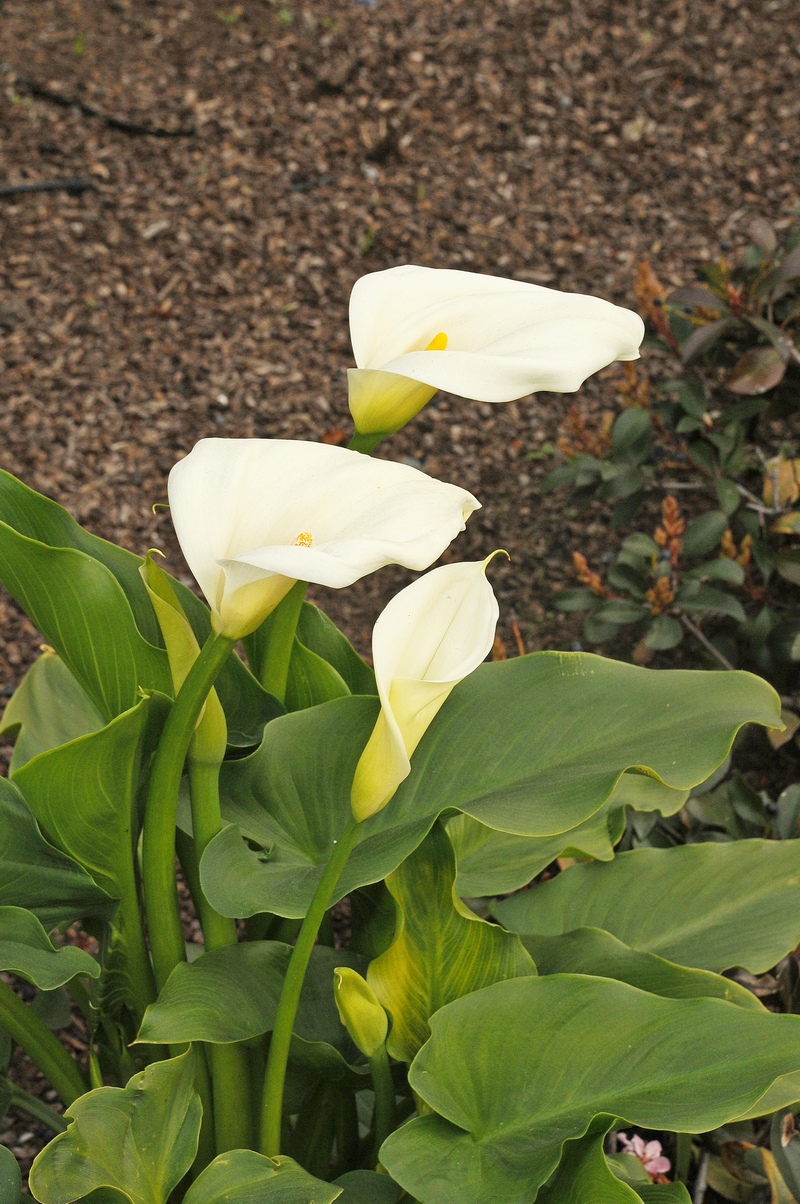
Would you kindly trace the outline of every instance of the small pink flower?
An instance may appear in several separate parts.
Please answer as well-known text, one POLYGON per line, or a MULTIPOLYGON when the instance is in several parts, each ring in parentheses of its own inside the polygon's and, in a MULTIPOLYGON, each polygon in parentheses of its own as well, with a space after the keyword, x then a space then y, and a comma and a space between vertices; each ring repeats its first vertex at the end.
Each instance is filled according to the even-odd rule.
POLYGON ((669 1159, 663 1156, 661 1143, 657 1141, 645 1142, 643 1138, 636 1133, 629 1139, 625 1133, 617 1133, 619 1151, 638 1158, 652 1178, 666 1174, 670 1169, 671 1164, 669 1159))

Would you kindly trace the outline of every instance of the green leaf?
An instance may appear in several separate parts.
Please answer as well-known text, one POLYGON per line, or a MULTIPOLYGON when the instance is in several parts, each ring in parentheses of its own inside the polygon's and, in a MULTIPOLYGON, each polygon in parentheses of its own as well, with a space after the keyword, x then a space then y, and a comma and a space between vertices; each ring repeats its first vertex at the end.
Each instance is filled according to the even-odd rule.
POLYGON ((402 1188, 391 1180, 388 1175, 365 1170, 355 1170, 340 1176, 334 1183, 344 1189, 343 1194, 338 1198, 339 1204, 399 1204, 405 1195, 402 1188))
POLYGON ((737 510, 741 502, 742 498, 735 482, 725 478, 718 478, 715 484, 720 509, 729 517, 737 510))
POLYGON ((744 987, 718 974, 677 965, 653 954, 634 950, 600 928, 581 927, 557 936, 526 936, 522 942, 531 954, 541 975, 574 973, 614 979, 651 993, 671 998, 719 998, 748 1009, 760 1012, 764 1010, 757 998, 744 987))
POLYGON ((779 552, 775 557, 775 566, 779 574, 784 580, 796 585, 800 584, 800 549, 789 548, 788 550, 779 552))
MULTIPOLYGON (((373 671, 363 660, 331 620, 315 605, 303 602, 296 628, 296 636, 303 649, 326 662, 347 687, 345 692, 373 695, 377 693, 373 671)), ((256 676, 260 679, 271 627, 271 615, 256 632, 246 638, 245 643, 249 662, 256 676)), ((294 673, 302 673, 303 665, 299 655, 295 665, 290 664, 290 683, 294 673)), ((300 689, 299 683, 293 688, 300 689)))
POLYGON ((154 696, 143 700, 99 731, 45 753, 24 765, 13 777, 40 826, 60 850, 77 861, 108 894, 120 899, 127 890, 137 891, 133 879, 133 853, 138 834, 137 798, 140 770, 151 750, 164 716, 166 701, 154 696))
MULTIPOLYGON (((171 694, 171 679, 157 619, 139 574, 142 558, 86 532, 60 505, 32 491, 9 474, 0 472, 0 576, 108 720, 135 704, 139 687, 171 694)), ((237 656, 229 657, 215 684, 226 714, 230 745, 251 746, 259 741, 265 723, 284 709, 266 693, 237 656)), ((172 585, 201 645, 211 630, 209 609, 188 588, 171 578, 172 585)))
POLYGON ((103 728, 105 720, 85 691, 60 658, 53 651, 46 651, 33 664, 12 696, 0 721, 0 735, 17 736, 9 769, 12 774, 36 755, 103 728))
POLYGON ((598 599, 589 589, 579 588, 566 590, 556 596, 554 605, 557 610, 565 612, 581 612, 589 609, 594 606, 598 599))
POLYGON ((654 1184, 637 1186, 635 1190, 638 1196, 647 1204, 691 1204, 691 1198, 685 1186, 681 1183, 676 1182, 662 1185, 654 1184))
POLYGON ((735 323, 733 318, 723 318, 694 328, 687 338, 681 342, 681 357, 683 364, 687 365, 699 356, 706 354, 735 323))
POLYGON ((600 1132, 567 1143, 556 1174, 549 1186, 536 1197, 538 1204, 586 1204, 587 1200, 594 1204, 638 1204, 639 1198, 635 1190, 614 1175, 608 1165, 603 1150, 604 1133, 600 1132))
POLYGON ((708 614, 712 613, 726 615, 740 622, 745 622, 747 617, 741 603, 735 598, 723 590, 689 581, 679 590, 676 601, 682 609, 690 613, 708 614))
POLYGON ((339 674, 352 694, 376 695, 377 691, 374 672, 358 654, 347 639, 326 614, 315 605, 304 601, 297 627, 297 636, 304 646, 328 662, 339 674))
POLYGON ((194 1088, 195 1056, 192 1049, 180 1057, 156 1063, 131 1078, 125 1088, 100 1087, 79 1098, 64 1114, 71 1123, 66 1133, 60 1134, 36 1157, 31 1173, 31 1191, 42 1204, 70 1204, 99 1189, 115 1189, 133 1204, 164 1204, 193 1162, 197 1150, 202 1108, 194 1088))
POLYGON ((706 554, 718 545, 729 525, 727 515, 721 511, 712 511, 706 513, 689 523, 683 539, 683 552, 685 556, 690 557, 706 554))
POLYGON ((419 812, 434 805, 460 808, 491 827, 533 835, 562 833, 600 809, 624 769, 643 768, 674 789, 687 789, 703 780, 727 755, 734 731, 745 721, 774 725, 779 711, 779 698, 764 681, 749 674, 642 669, 589 654, 547 652, 482 666, 456 688, 415 751, 412 772, 383 813, 419 812))
POLYGON ((69 512, 52 500, 30 489, 9 473, 0 472, 0 517, 23 536, 54 548, 71 548, 82 552, 106 567, 118 581, 128 601, 138 629, 151 645, 160 646, 160 635, 157 623, 139 579, 138 570, 142 560, 133 554, 107 541, 92 535, 80 526, 69 512))
POLYGON ((621 412, 614 422, 611 433, 612 452, 617 456, 621 456, 634 463, 638 463, 646 457, 651 447, 653 434, 650 414, 648 410, 640 407, 631 407, 621 412))
POLYGON ((56 950, 36 916, 22 908, 14 906, 0 906, 0 970, 10 972, 24 978, 44 991, 52 991, 68 982, 77 974, 85 974, 92 978, 99 977, 100 967, 97 961, 81 948, 67 946, 56 950))
POLYGON ((5 1146, 0 1146, 0 1204, 18 1204, 22 1199, 22 1179, 19 1164, 9 1148, 5 1146))
POLYGON ((252 1204, 331 1204, 338 1199, 344 1200, 341 1187, 321 1180, 311 1175, 290 1158, 281 1156, 271 1159, 250 1150, 234 1150, 219 1156, 201 1173, 184 1198, 184 1204, 252 1204))
POLYGON ((546 837, 526 837, 494 830, 462 813, 448 821, 448 833, 455 850, 458 869, 457 892, 461 897, 477 897, 508 893, 528 884, 541 870, 561 855, 587 857, 608 862, 614 855, 614 847, 625 831, 625 807, 632 807, 640 811, 659 811, 667 817, 681 809, 688 797, 688 791, 672 790, 654 779, 641 774, 625 773, 620 779, 601 809, 582 824, 564 833, 546 837))
POLYGON ((651 624, 644 640, 645 646, 654 651, 663 651, 671 649, 681 642, 684 632, 683 628, 677 620, 667 615, 662 614, 656 617, 651 624))
POLYGON ((634 949, 655 954, 682 965, 720 972, 739 965, 756 974, 764 973, 800 942, 800 841, 744 840, 724 843, 710 842, 663 849, 639 849, 623 853, 607 864, 575 865, 553 880, 493 906, 494 913, 506 927, 527 934, 555 935, 585 926, 605 929, 634 949))
POLYGON ((588 643, 599 644, 617 637, 620 633, 621 627, 617 625, 599 621, 592 615, 588 615, 584 621, 582 628, 582 632, 585 639, 588 643))
POLYGON ((282 942, 254 941, 229 946, 203 954, 194 961, 179 963, 171 973, 157 1000, 147 1008, 137 1038, 137 1042, 175 1044, 186 1041, 203 1041, 225 1044, 256 1037, 271 1030, 292 948, 282 942))
POLYGON ((321 704, 332 699, 349 695, 350 691, 340 674, 325 660, 304 646, 296 637, 293 642, 286 693, 286 711, 294 711, 321 704))
POLYGON ((409 1122, 390 1136, 381 1148, 381 1160, 393 1178, 413 1196, 446 1204, 528 1204, 558 1165, 564 1141, 583 1136, 594 1121, 617 1118, 642 1128, 694 1133, 709 1130, 759 1107, 774 1082, 790 1076, 784 1094, 794 1087, 793 1074, 800 1066, 800 1017, 752 1012, 716 999, 669 1000, 608 979, 564 975, 510 979, 446 1005, 431 1020, 432 1035, 411 1066, 409 1084, 434 1111, 409 1122))
POLYGON ((47 931, 60 924, 72 922, 77 918, 99 917, 108 918, 115 906, 113 901, 76 862, 56 849, 44 839, 16 784, 0 777, 0 847, 3 851, 0 861, 0 906, 13 905, 23 906, 37 916, 47 931))
MULTIPOLYGON (((279 942, 246 942, 206 953, 190 963, 180 963, 171 974, 157 1001, 148 1007, 136 1040, 141 1043, 177 1044, 191 1040, 225 1044, 256 1038, 272 1029, 292 947, 279 942)), ((315 946, 305 979, 295 1026, 292 1053, 293 1061, 339 1078, 347 1074, 347 1066, 361 1060, 338 1016, 333 989, 335 967, 344 965, 365 973, 366 960, 348 951, 315 946)))
POLYGON ((536 973, 536 967, 517 936, 476 917, 455 895, 456 858, 444 827, 436 823, 424 841, 385 881, 398 907, 395 942, 369 966, 367 980, 393 1023, 386 1045, 390 1056, 409 1063, 429 1036, 428 1018, 446 1003, 500 980, 536 973))
POLYGON ((606 602, 595 612, 595 617, 600 623, 621 624, 628 624, 637 622, 647 617, 648 609, 642 604, 620 599, 606 602))
POLYGON ((719 557, 689 571, 684 577, 689 580, 700 579, 718 580, 735 585, 742 585, 745 579, 744 569, 734 560, 724 557, 719 557))
POLYGON ((148 642, 140 632, 128 597, 110 569, 78 547, 49 543, 49 538, 66 539, 80 530, 67 513, 4 474, 0 474, 0 579, 60 656, 107 721, 134 705, 140 688, 170 693, 170 679, 165 651, 148 642))
MULTIPOLYGON (((599 811, 626 769, 641 767, 673 789, 684 790, 706 779, 726 756, 738 727, 747 721, 773 726, 779 722, 780 702, 771 687, 751 674, 647 670, 587 654, 540 653, 482 666, 456 687, 415 750, 411 773, 387 807, 360 826, 359 840, 337 886, 337 898, 388 875, 419 843, 444 809, 462 810, 489 827, 530 836, 555 836, 578 826, 599 811)), ((201 866, 202 885, 212 905, 223 914, 238 917, 268 911, 295 918, 304 915, 329 856, 350 815, 350 790, 356 763, 375 722, 376 700, 349 697, 282 717, 267 726, 261 747, 249 757, 225 763, 221 775, 223 815, 230 825, 208 845, 201 866), (240 836, 263 847, 260 851, 247 848, 240 836)))
POLYGON ((661 554, 661 549, 650 536, 637 532, 627 537, 623 542, 622 547, 623 552, 649 561, 654 557, 658 558, 661 554))

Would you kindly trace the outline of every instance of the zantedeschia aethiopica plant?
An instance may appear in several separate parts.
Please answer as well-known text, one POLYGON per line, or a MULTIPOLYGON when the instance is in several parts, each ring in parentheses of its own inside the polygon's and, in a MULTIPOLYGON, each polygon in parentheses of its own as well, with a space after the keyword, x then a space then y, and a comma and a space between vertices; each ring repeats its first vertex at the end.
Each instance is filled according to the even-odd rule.
POLYGON ((482 561, 437 566, 393 597, 375 623, 370 665, 304 593, 307 583, 343 588, 390 563, 426 570, 459 534, 478 500, 411 467, 358 454, 411 419, 437 388, 492 402, 539 390, 570 391, 605 363, 636 357, 642 326, 637 316, 602 301, 466 273, 404 267, 366 277, 354 290, 350 316, 357 367, 349 381, 358 452, 309 442, 203 439, 170 473, 169 498, 177 535, 206 603, 148 556, 144 561, 83 531, 60 506, 0 473, 0 578, 50 645, 13 694, 0 728, 16 740, 9 779, 0 778, 0 967, 45 992, 64 991, 86 1019, 89 1058, 76 1062, 30 1003, 0 981, 0 1027, 34 1059, 68 1110, 64 1118, 15 1086, 5 1090, 8 1043, 0 1042, 0 1095, 58 1133, 36 1160, 29 1184, 40 1204, 67 1204, 97 1195, 142 1204, 417 1200, 424 1204, 563 1204, 567 1201, 689 1200, 681 1184, 652 1185, 649 1172, 687 1159, 605 1157, 612 1128, 690 1134, 791 1106, 800 1094, 800 1017, 773 1014, 723 970, 765 971, 800 942, 800 842, 749 841, 614 853, 625 805, 672 814, 723 763, 742 724, 779 725, 781 702, 766 683, 746 673, 656 672, 581 653, 544 652, 487 664, 499 610, 482 561), (95 953, 49 936, 75 922, 98 939, 95 953), (460 883, 484 880, 499 897, 466 904, 460 883), (183 919, 192 908, 203 934, 188 958, 183 919), (562 874, 530 882, 559 856, 562 874))

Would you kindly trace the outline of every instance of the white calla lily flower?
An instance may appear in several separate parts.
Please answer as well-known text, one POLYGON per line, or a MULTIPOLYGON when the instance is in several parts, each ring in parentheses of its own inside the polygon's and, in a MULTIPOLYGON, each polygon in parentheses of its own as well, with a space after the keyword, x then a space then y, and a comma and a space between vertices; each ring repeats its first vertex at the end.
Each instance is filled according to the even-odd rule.
POLYGON ((360 822, 384 808, 411 770, 410 759, 424 733, 455 686, 485 659, 492 647, 499 612, 496 598, 484 572, 491 558, 485 561, 460 563, 439 567, 412 583, 391 600, 377 620, 373 631, 372 652, 381 709, 376 725, 357 765, 350 800, 356 820, 360 822))
POLYGON ((563 292, 521 281, 455 270, 406 265, 366 275, 355 282, 350 301, 351 338, 357 367, 348 372, 350 410, 359 434, 387 434, 404 426, 439 389, 470 399, 488 402, 508 402, 539 391, 575 392, 589 375, 617 360, 636 360, 645 329, 639 315, 593 296, 563 292))
POLYGON ((213 625, 218 632, 236 639, 250 633, 268 616, 298 579, 339 589, 392 562, 418 571, 428 567, 457 535, 480 503, 468 491, 432 478, 409 466, 370 458, 343 448, 302 441, 242 439, 205 439, 170 471, 168 490, 171 513, 181 549, 212 610, 213 625))

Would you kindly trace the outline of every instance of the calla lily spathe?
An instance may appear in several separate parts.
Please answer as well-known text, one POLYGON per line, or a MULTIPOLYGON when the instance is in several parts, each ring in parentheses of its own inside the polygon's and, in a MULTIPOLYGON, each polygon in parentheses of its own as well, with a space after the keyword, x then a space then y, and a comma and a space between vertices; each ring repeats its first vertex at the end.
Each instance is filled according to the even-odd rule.
POLYGON ((350 410, 360 434, 387 434, 405 425, 440 388, 469 399, 487 402, 506 402, 540 391, 575 392, 588 376, 616 360, 636 360, 645 327, 637 314, 593 296, 562 292, 521 281, 455 270, 406 265, 366 275, 355 282, 350 301, 350 330, 357 367, 348 372, 350 410))
POLYGON ((440 567, 413 582, 393 598, 380 615, 373 630, 372 652, 381 709, 376 725, 357 765, 350 800, 356 820, 360 822, 383 808, 410 772, 410 758, 425 732, 455 686, 484 660, 493 645, 499 607, 485 573, 487 561, 459 563, 440 567))
POLYGON ((210 439, 200 441, 170 472, 168 491, 172 517, 182 551, 211 608, 215 630, 234 639, 251 633, 271 612, 298 579, 339 589, 392 562, 418 571, 428 567, 463 528, 467 517, 481 505, 468 491, 434 479, 407 465, 372 459, 343 448, 301 441, 210 439))

